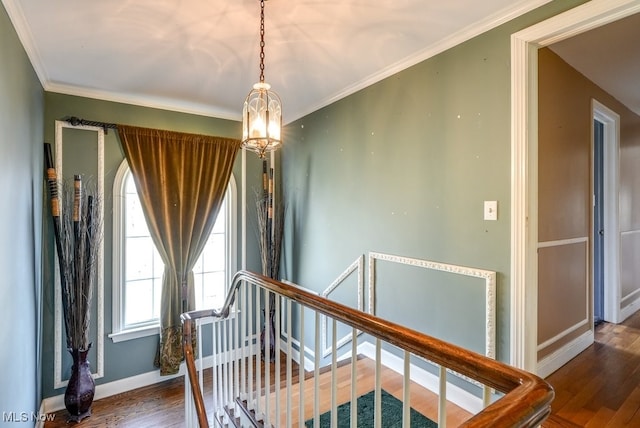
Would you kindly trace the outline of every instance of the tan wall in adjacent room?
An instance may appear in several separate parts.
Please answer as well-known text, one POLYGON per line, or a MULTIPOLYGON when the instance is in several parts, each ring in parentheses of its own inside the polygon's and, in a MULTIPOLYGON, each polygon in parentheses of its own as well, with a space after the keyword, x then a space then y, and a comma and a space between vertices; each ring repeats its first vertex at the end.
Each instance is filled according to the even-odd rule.
POLYGON ((621 272, 623 296, 640 294, 640 263, 633 263, 640 258, 640 198, 640 118, 611 96, 566 63, 549 48, 539 50, 539 91, 538 242, 538 344, 545 344, 538 352, 538 358, 542 359, 591 329, 593 324, 591 271, 592 177, 592 99, 596 99, 621 116, 620 165, 620 200, 621 272))

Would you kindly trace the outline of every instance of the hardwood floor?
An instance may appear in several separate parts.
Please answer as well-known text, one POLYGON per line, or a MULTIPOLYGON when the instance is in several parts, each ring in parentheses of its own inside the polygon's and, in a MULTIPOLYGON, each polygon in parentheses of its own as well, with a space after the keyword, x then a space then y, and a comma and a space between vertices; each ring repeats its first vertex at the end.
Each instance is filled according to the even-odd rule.
MULTIPOLYGON (((79 427, 132 427, 149 428, 154 427, 173 428, 184 427, 184 385, 183 378, 177 378, 168 381, 98 400, 93 403, 92 416, 75 425, 79 427)), ((411 383, 411 407, 433 420, 437 420, 437 396, 416 384, 411 383)), ((375 366, 372 360, 364 358, 357 360, 357 383, 359 396, 374 389, 375 366)), ((339 366, 336 374, 338 385, 337 405, 350 401, 350 374, 351 366, 348 362, 339 366)), ((398 398, 402 399, 402 387, 401 378, 392 370, 383 368, 381 375, 382 388, 398 398)), ((331 373, 326 371, 320 375, 320 389, 319 412, 323 413, 331 408, 330 397, 331 373)), ((307 373, 304 381, 305 401, 305 420, 313 417, 313 404, 314 384, 311 373, 307 373)), ((447 426, 457 426, 470 417, 469 413, 450 402, 447 407, 447 426)), ((66 409, 55 413, 54 421, 46 422, 45 428, 59 428, 68 427, 66 409)), ((204 383, 205 400, 212 400, 211 370, 205 370, 204 383)), ((291 426, 298 426, 298 408, 295 404, 292 414, 291 426)), ((299 388, 294 387, 292 403, 298 402, 299 388)), ((293 370, 292 383, 298 384, 297 365, 293 370)), ((286 416, 282 415, 281 425, 286 426, 286 416)), ((285 373, 283 361, 280 372, 285 373)), ((272 404, 275 399, 275 394, 271 394, 272 404)), ((275 378, 273 365, 271 379, 275 378)), ((270 407, 275 410, 275 403, 270 407)))
MULTIPOLYGON (((596 330, 596 342, 581 354, 546 379, 556 390, 556 397, 552 405, 552 419, 545 423, 543 427, 640 427, 640 311, 620 325, 603 323, 596 330)), ((171 428, 184 427, 183 401, 184 387, 182 377, 165 382, 95 401, 93 405, 93 415, 80 423, 77 427, 158 427, 171 428)), ((412 407, 432 419, 437 420, 435 395, 416 385, 412 385, 412 407)), ((373 364, 369 359, 358 360, 358 382, 359 394, 372 389, 373 375, 373 364)), ((338 404, 349 400, 350 364, 340 366, 337 375, 339 387, 338 404)), ((400 398, 401 390, 400 378, 391 371, 385 371, 382 375, 383 388, 400 398)), ((331 374, 325 372, 320 381, 321 385, 320 412, 327 410, 330 406, 328 391, 331 374)), ((448 426, 457 426, 470 415, 450 404, 448 408, 448 426)), ((60 428, 69 426, 66 421, 66 410, 55 413, 55 421, 45 423, 45 428, 60 428)), ((211 371, 205 375, 205 395, 211 395, 211 371)), ((305 418, 311 418, 313 413, 309 406, 311 401, 307 399, 305 403, 305 418)), ((313 381, 305 381, 306 396, 313 393, 313 381)), ((297 408, 293 412, 297 421, 297 408)))
POLYGON ((556 397, 552 405, 552 414, 556 415, 583 427, 640 427, 640 311, 619 325, 604 323, 596 328, 595 343, 586 350, 546 379, 555 389, 556 397))

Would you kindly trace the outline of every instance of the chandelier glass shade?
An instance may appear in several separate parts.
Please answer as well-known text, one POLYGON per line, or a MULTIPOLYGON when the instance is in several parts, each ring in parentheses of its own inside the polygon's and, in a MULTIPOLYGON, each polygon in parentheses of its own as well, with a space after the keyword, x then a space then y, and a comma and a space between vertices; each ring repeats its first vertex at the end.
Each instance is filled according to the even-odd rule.
POLYGON ((245 100, 243 110, 243 125, 242 148, 256 152, 262 159, 266 153, 271 152, 279 148, 282 143, 281 137, 282 115, 282 110, 280 98, 276 93, 270 90, 270 85, 264 81, 264 33, 264 0, 261 0, 260 33, 260 81, 255 84, 245 100))
POLYGON ((256 152, 262 158, 265 153, 278 149, 281 145, 281 101, 277 94, 270 90, 270 85, 264 82, 260 82, 255 84, 245 100, 243 111, 243 129, 242 144, 243 148, 256 152))

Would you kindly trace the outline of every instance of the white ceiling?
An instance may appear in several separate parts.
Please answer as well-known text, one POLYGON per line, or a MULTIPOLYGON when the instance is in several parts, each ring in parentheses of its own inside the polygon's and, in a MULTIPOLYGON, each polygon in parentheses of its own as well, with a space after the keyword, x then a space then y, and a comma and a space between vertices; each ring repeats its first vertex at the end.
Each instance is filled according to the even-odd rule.
POLYGON ((640 116, 640 14, 636 14, 554 44, 549 47, 569 64, 633 111, 640 116))
MULTIPOLYGON (((217 117, 239 120, 244 99, 259 76, 259 0, 2 0, 45 90, 217 117)), ((268 0, 265 9, 266 42, 265 79, 282 98, 284 123, 292 121, 543 4, 551 0, 373 0, 268 0)), ((622 101, 640 106, 640 89, 637 80, 632 83, 636 91, 629 91, 620 71, 630 65, 615 61, 629 60, 629 55, 609 56, 620 51, 621 42, 597 44, 604 36, 598 35, 588 40, 585 52, 580 44, 553 47, 570 63, 595 81, 622 101), (595 61, 580 65, 581 52, 592 53, 601 48, 595 61), (592 77, 584 68, 601 70, 592 77), (615 79, 607 72, 616 63, 615 79)), ((640 36, 627 36, 624 49, 638 49, 640 36)), ((623 34, 640 29, 640 24, 634 23, 621 30, 623 34)), ((640 76, 639 64, 635 62, 631 77, 640 76)))
MULTIPOLYGON (((259 76, 259 0, 2 0, 45 90, 239 120, 244 99, 259 76)), ((281 97, 285 124, 545 3, 551 0, 373 0, 268 0, 265 7, 266 44, 265 79, 281 97)))

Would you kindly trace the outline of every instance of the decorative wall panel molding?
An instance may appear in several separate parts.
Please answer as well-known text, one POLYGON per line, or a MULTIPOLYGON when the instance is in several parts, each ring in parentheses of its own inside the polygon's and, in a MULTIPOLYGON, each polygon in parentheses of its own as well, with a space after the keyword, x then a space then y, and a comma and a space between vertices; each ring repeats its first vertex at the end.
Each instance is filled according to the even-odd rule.
MULTIPOLYGON (((364 255, 362 255, 357 259, 326 288, 321 294, 323 297, 327 297, 350 276, 357 271, 357 302, 359 310, 364 310, 364 255)), ((327 358, 333 351, 332 346, 328 344, 330 341, 328 335, 328 322, 327 317, 323 315, 322 318, 322 356, 327 358)), ((340 348, 352 340, 352 334, 351 332, 336 340, 336 348, 340 348)))
POLYGON ((485 326, 485 356, 495 359, 495 319, 496 315, 495 311, 496 289, 496 272, 464 266, 448 264, 426 260, 400 256, 373 252, 369 252, 369 272, 368 289, 369 293, 368 312, 375 316, 376 273, 376 261, 379 260, 413 266, 465 276, 483 279, 485 290, 485 313, 486 317, 485 326))
MULTIPOLYGON (((92 341, 96 354, 95 364, 90 364, 94 368, 93 377, 100 378, 104 376, 104 239, 98 248, 96 280, 94 295, 96 306, 97 318, 91 321, 96 327, 96 336, 92 341)), ((59 177, 63 177, 63 129, 68 128, 96 132, 95 144, 97 153, 96 164, 97 173, 96 182, 96 190, 104 199, 104 128, 89 126, 74 126, 65 121, 55 121, 55 169, 60 172, 59 177)), ((54 344, 55 348, 54 359, 54 388, 58 389, 66 386, 68 381, 62 379, 63 324, 61 289, 59 274, 56 266, 55 271, 54 314, 54 344)), ((104 220, 104 204, 102 204, 102 217, 104 220)), ((104 237, 104 223, 103 221, 101 233, 104 237)))

